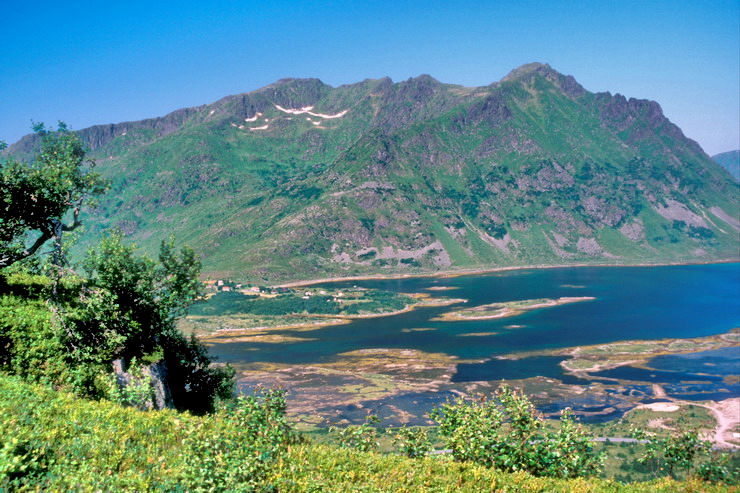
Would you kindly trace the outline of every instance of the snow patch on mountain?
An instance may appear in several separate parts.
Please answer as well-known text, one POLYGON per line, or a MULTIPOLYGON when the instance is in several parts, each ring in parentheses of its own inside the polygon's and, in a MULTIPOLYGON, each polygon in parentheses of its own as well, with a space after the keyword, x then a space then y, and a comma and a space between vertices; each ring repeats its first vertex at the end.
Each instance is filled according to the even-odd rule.
POLYGON ((298 115, 303 114, 308 114, 312 116, 321 118, 326 119, 331 119, 340 118, 347 114, 349 110, 344 110, 338 113, 331 115, 321 113, 317 113, 310 111, 315 107, 309 106, 303 107, 299 109, 288 109, 276 104, 275 103, 275 108, 283 112, 290 114, 298 115))

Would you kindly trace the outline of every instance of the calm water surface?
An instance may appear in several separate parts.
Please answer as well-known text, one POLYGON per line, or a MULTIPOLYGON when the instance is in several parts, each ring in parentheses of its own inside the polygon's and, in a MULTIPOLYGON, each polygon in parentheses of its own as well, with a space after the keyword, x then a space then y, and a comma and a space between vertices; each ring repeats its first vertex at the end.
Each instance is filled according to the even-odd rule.
MULTIPOLYGON (((648 267, 588 267, 520 270, 489 274, 448 278, 419 278, 338 282, 323 285, 335 288, 358 286, 400 292, 425 292, 431 288, 443 286, 453 289, 428 291, 435 296, 467 299, 468 303, 447 307, 428 307, 393 316, 356 320, 346 325, 325 327, 308 333, 285 330, 278 333, 313 338, 317 340, 282 344, 228 343, 214 345, 212 352, 225 362, 252 362, 256 361, 301 364, 331 361, 338 353, 367 348, 402 348, 445 353, 463 358, 489 358, 509 353, 637 339, 688 338, 720 334, 740 325, 740 264, 726 264, 648 267), (515 317, 480 321, 442 322, 430 320, 451 309, 498 302, 539 298, 556 298, 564 296, 590 296, 594 300, 531 311, 515 317), (463 336, 465 333, 493 332, 485 336, 463 336), (426 331, 403 331, 415 328, 434 329, 426 331)), ((532 365, 509 365, 505 370, 509 378, 530 376, 534 369, 542 374, 558 375, 557 360, 543 359, 532 365)), ((491 372, 496 370, 496 363, 488 362, 491 372)), ((455 378, 462 381, 470 378, 463 375, 455 378)), ((737 357, 726 364, 737 365, 737 357)), ((461 367, 463 373, 474 369, 461 367)))

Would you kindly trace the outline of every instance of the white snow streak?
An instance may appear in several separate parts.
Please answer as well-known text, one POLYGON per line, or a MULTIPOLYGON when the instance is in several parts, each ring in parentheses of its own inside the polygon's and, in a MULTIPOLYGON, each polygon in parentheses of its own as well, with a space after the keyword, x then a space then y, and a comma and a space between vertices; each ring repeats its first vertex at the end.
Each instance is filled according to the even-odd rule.
POLYGON ((303 114, 308 114, 312 116, 327 119, 342 118, 349 110, 344 110, 339 113, 333 115, 329 115, 320 113, 316 113, 312 112, 313 106, 309 106, 298 109, 287 109, 279 105, 275 104, 274 106, 279 110, 283 112, 296 115, 303 114))

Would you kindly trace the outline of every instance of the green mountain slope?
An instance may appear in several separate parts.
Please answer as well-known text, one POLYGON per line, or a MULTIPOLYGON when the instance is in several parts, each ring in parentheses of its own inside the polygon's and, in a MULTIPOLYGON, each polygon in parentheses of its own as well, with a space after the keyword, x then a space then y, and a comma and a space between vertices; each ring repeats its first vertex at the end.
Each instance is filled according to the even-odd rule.
MULTIPOLYGON (((333 88, 315 79, 285 79, 257 91, 225 98, 210 105, 180 110, 162 118, 90 128, 79 132, 114 186, 90 221, 83 245, 108 227, 118 227, 148 250, 172 232, 202 253, 206 273, 238 279, 274 280, 379 273, 393 274, 531 264, 620 263, 718 260, 738 257, 738 184, 663 115, 658 103, 587 91, 572 78, 541 64, 529 64, 513 71, 499 83, 473 88, 444 84, 426 75, 395 84, 387 78, 333 88)), ((34 138, 30 135, 10 148, 21 156, 33 148, 34 138)))
POLYGON ((740 150, 731 151, 722 153, 712 156, 712 159, 728 171, 736 180, 740 180, 740 150))

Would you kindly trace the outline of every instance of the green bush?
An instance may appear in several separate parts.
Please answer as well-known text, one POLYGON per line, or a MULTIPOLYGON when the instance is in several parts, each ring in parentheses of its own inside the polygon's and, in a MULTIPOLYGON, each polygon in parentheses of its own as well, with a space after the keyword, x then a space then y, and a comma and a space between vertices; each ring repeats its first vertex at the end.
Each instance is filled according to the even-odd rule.
POLYGON ((732 485, 736 485, 740 480, 740 470, 736 467, 733 468, 730 462, 730 456, 725 453, 721 453, 698 465, 696 469, 696 477, 704 481, 715 483, 722 483, 732 485))
POLYGON ((360 452, 354 449, 309 444, 292 447, 287 457, 280 460, 272 470, 266 482, 282 492, 381 492, 404 493, 431 492, 532 492, 589 493, 599 492, 622 493, 637 493, 726 492, 726 488, 694 480, 679 482, 668 479, 625 485, 612 480, 593 478, 560 479, 536 477, 524 472, 508 473, 469 462, 459 462, 451 460, 444 456, 431 456, 413 459, 394 454, 385 455, 374 452, 360 452))
POLYGON ((52 311, 45 299, 50 287, 50 282, 48 278, 19 271, 11 272, 5 271, 0 274, 0 289, 4 294, 0 296, 0 371, 21 376, 28 381, 60 386, 69 386, 76 378, 74 369, 68 365, 69 354, 61 332, 52 326, 52 311))
POLYGON ((112 372, 107 375, 101 375, 97 383, 97 387, 104 389, 105 397, 111 401, 126 406, 135 407, 142 410, 146 409, 150 403, 154 401, 154 389, 152 384, 151 377, 145 370, 143 366, 134 358, 131 362, 127 371, 130 380, 126 386, 119 385, 116 374, 112 372))
POLYGON ((338 440, 341 447, 355 449, 362 452, 377 451, 379 446, 377 439, 377 430, 372 425, 380 421, 377 415, 367 414, 364 424, 358 425, 351 425, 341 429, 333 427, 329 430, 338 433, 338 440))
POLYGON ((644 454, 638 459, 640 463, 652 468, 654 476, 662 476, 666 475, 675 479, 695 476, 705 481, 732 484, 736 484, 738 480, 738 470, 731 467, 728 454, 711 454, 712 443, 701 439, 697 430, 691 429, 686 429, 683 423, 679 422, 679 426, 667 436, 660 437, 653 433, 640 429, 633 429, 632 434, 634 438, 647 441, 644 454))
POLYGON ((206 490, 311 492, 382 491, 395 492, 444 491, 476 492, 480 491, 617 492, 667 493, 728 491, 727 487, 714 485, 695 479, 678 482, 669 478, 629 485, 595 478, 562 479, 535 477, 525 472, 508 473, 469 462, 458 462, 447 456, 430 456, 411 459, 395 454, 385 455, 332 446, 299 443, 283 418, 284 402, 282 393, 269 393, 243 398, 229 406, 221 406, 215 414, 202 416, 168 410, 155 412, 124 408, 114 403, 89 401, 45 387, 23 383, 18 377, 0 376, 0 491, 202 491, 206 490))
POLYGON ((417 427, 409 428, 405 426, 388 432, 393 434, 394 444, 399 452, 403 455, 410 458, 416 458, 423 457, 432 450, 432 445, 426 429, 421 427, 417 427))
POLYGON ((194 418, 169 411, 155 413, 123 408, 113 403, 85 401, 66 393, 22 383, 17 379, 0 375, 0 436, 13 438, 3 441, 0 462, 0 489, 57 490, 174 489, 181 474, 182 465, 177 456, 178 443, 184 438, 183 429, 194 418))
POLYGON ((184 315, 187 308, 201 293, 202 285, 198 279, 200 266, 193 251, 187 248, 176 252, 172 241, 162 242, 158 261, 135 255, 135 246, 124 245, 120 234, 114 234, 102 240, 98 249, 89 251, 85 264, 88 275, 79 298, 71 300, 62 322, 66 343, 78 366, 91 369, 84 375, 85 380, 78 383, 77 388, 81 393, 93 396, 104 396, 96 383, 101 373, 107 374, 114 359, 121 359, 128 365, 133 359, 152 360, 152 355, 160 355, 167 369, 167 381, 175 406, 180 409, 201 413, 212 411, 218 398, 230 398, 233 390, 233 369, 214 366, 205 346, 194 338, 186 339, 176 327, 176 320, 184 315))
POLYGON ((264 391, 255 396, 240 396, 234 401, 224 404, 215 415, 206 420, 196 421, 188 431, 188 435, 183 441, 183 445, 188 452, 185 456, 184 481, 193 491, 232 491, 237 484, 240 490, 255 488, 262 483, 273 463, 286 454, 288 444, 297 443, 297 437, 285 420, 285 404, 284 391, 264 391))
MULTIPOLYGON (((158 262, 136 255, 134 246, 123 245, 120 235, 112 235, 101 242, 100 246, 87 257, 88 280, 68 273, 53 287, 56 294, 52 296, 52 283, 47 277, 30 275, 13 266, 0 272, 0 285, 4 294, 0 296, 0 371, 21 376, 28 381, 44 383, 72 391, 80 395, 98 398, 114 397, 119 403, 127 400, 110 388, 110 376, 113 360, 121 359, 128 368, 134 360, 149 364, 162 360, 166 367, 166 378, 176 407, 202 413, 212 410, 217 400, 231 398, 233 390, 233 370, 229 367, 215 366, 204 345, 194 338, 186 339, 176 327, 175 322, 198 295, 202 286, 198 279, 199 265, 191 249, 175 251, 171 242, 163 242, 158 262)), ((135 392, 134 387, 123 392, 135 392)))
POLYGON ((439 423, 439 433, 444 437, 446 446, 452 450, 453 457, 459 461, 468 461, 507 471, 526 471, 537 476, 568 478, 596 475, 601 468, 603 457, 594 452, 591 437, 581 425, 575 421, 569 410, 564 411, 561 417, 559 430, 554 432, 544 430, 544 421, 525 395, 502 384, 497 391, 493 400, 466 401, 462 397, 432 410, 431 417, 439 423))

